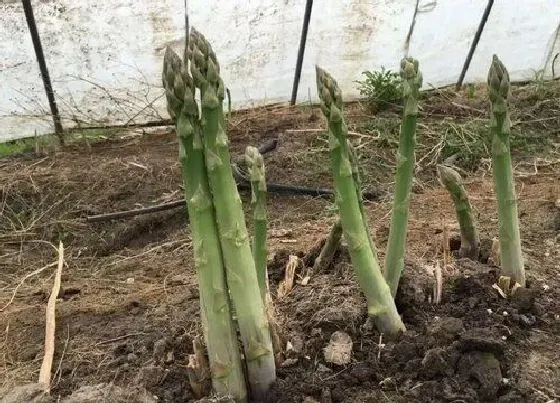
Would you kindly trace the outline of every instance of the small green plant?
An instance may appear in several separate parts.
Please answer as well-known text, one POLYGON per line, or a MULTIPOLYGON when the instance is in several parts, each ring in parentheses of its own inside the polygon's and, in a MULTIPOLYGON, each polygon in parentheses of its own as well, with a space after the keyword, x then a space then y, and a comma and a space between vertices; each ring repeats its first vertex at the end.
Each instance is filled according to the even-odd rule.
POLYGON ((534 74, 534 78, 536 94, 538 99, 542 100, 546 97, 547 93, 547 91, 545 83, 545 75, 544 77, 545 72, 543 68, 539 70, 533 70, 534 74))
POLYGON ((392 104, 400 104, 402 99, 402 81, 398 73, 386 69, 382 66, 381 71, 365 71, 362 73, 365 77, 365 81, 357 81, 360 94, 365 98, 368 108, 373 112, 385 109, 392 104))
POLYGON ((29 153, 33 152, 34 148, 35 148, 32 140, 28 139, 18 140, 9 141, 4 143, 0 143, 0 157, 6 157, 21 154, 29 153))
POLYGON ((474 99, 476 95, 476 87, 474 83, 469 83, 471 84, 467 84, 466 89, 467 87, 467 92, 468 96, 470 99, 474 99))

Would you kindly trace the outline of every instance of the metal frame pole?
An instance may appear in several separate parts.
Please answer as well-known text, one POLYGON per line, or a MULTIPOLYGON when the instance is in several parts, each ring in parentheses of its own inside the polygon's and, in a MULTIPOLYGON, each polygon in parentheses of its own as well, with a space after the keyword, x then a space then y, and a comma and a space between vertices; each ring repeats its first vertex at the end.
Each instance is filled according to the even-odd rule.
POLYGON ((306 43, 309 24, 310 21, 313 3, 313 0, 307 0, 306 5, 302 30, 300 42, 293 85, 291 100, 290 104, 293 106, 296 102, 299 83, 301 77, 301 73, 305 49, 306 43))
POLYGON ((46 63, 40 38, 37 28, 32 7, 30 0, 22 0, 23 7, 27 23, 31 36, 37 60, 39 64, 40 71, 51 112, 54 124, 55 133, 59 136, 61 142, 63 142, 63 128, 61 122, 61 118, 56 103, 48 70, 46 63))

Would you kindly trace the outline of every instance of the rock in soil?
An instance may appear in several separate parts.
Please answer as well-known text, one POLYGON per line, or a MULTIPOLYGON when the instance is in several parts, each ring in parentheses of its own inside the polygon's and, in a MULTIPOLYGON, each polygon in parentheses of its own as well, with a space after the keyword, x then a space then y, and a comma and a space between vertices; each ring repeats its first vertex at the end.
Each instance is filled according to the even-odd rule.
POLYGON ((535 316, 531 314, 527 315, 522 314, 518 317, 520 325, 524 327, 530 327, 535 325, 536 324, 536 320, 535 316))
POLYGON ((289 353, 293 353, 295 355, 293 356, 298 356, 302 354, 304 349, 304 342, 303 338, 299 335, 298 336, 297 334, 292 337, 290 342, 291 344, 291 348, 289 349, 289 353))
POLYGON ((455 340, 464 330, 463 322, 461 319, 453 317, 436 317, 428 326, 427 333, 434 336, 439 343, 447 344, 455 340))
POLYGON ((337 331, 332 334, 330 341, 324 351, 325 362, 333 363, 337 365, 344 365, 349 363, 351 359, 351 355, 353 343, 351 337, 346 333, 341 331, 337 331))
POLYGON ((235 403, 235 400, 229 397, 206 397, 199 400, 194 401, 194 403, 235 403))
POLYGON ((434 378, 438 376, 453 376, 456 359, 450 351, 440 348, 435 348, 427 351, 422 361, 423 371, 423 375, 429 378, 434 378))
POLYGON ((123 388, 112 384, 103 383, 93 386, 84 386, 74 392, 69 396, 61 400, 61 403, 128 403, 132 402, 153 403, 157 403, 158 400, 143 388, 139 387, 135 387, 123 388))
POLYGON ((321 394, 321 402, 324 403, 332 403, 332 399, 331 390, 328 388, 323 388, 321 394))
POLYGON ((458 364, 458 373, 467 380, 474 379, 479 383, 478 393, 480 398, 484 400, 494 400, 502 383, 502 375, 500 367, 500 363, 492 353, 476 351, 472 351, 463 355, 458 364))
POLYGON ((462 334, 460 340, 456 342, 456 346, 461 352, 474 351, 479 351, 492 353, 499 356, 504 352, 505 344, 498 333, 490 328, 473 328, 462 334))
POLYGON ((360 362, 353 365, 350 371, 350 375, 357 379, 361 383, 365 382, 369 380, 376 380, 376 373, 377 368, 370 362, 360 362))
POLYGON ((50 403, 51 399, 49 395, 44 392, 44 386, 38 383, 33 383, 24 385, 18 386, 10 390, 0 389, 0 403, 50 403))
POLYGON ((160 339, 154 343, 153 352, 153 357, 156 362, 163 362, 165 359, 165 353, 167 345, 167 343, 165 339, 160 339))
POLYGON ((512 294, 511 299, 512 305, 516 307, 519 313, 529 313, 533 311, 535 303, 537 293, 535 289, 525 288, 519 288, 512 294))
POLYGON ((163 380, 165 376, 165 369, 159 366, 154 365, 141 368, 136 376, 135 381, 136 384, 141 385, 149 389, 150 389, 160 384, 163 380))

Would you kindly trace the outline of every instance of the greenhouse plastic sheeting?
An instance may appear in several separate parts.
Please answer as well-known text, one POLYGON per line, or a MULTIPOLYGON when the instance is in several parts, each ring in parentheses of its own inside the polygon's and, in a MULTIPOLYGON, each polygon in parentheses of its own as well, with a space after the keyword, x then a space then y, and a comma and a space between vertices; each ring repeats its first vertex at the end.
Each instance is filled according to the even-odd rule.
MULTIPOLYGON (((183 0, 52 0, 32 2, 57 102, 64 127, 120 125, 162 120, 168 117, 161 89, 161 70, 164 51, 168 45, 181 52, 184 40, 183 0)), ((209 39, 218 56, 226 86, 230 89, 234 109, 290 100, 306 0, 190 1, 189 5, 190 22, 209 39)), ((347 99, 353 99, 358 95, 355 81, 360 79, 363 71, 385 67, 396 70, 405 52, 405 42, 414 14, 416 0, 369 1, 345 0, 315 0, 310 25, 297 102, 315 101, 314 65, 318 63, 332 73, 339 82, 347 99)), ((544 69, 547 77, 552 75, 552 56, 560 51, 558 27, 560 22, 560 0, 512 0, 495 2, 466 77, 466 82, 484 81, 492 54, 496 52, 508 67, 513 80, 533 79, 536 70, 544 69)), ((53 132, 53 124, 21 3, 14 0, 0 0, 0 141, 53 132)), ((420 0, 408 54, 419 59, 425 79, 424 88, 445 86, 457 80, 487 2, 483 0, 420 0)))

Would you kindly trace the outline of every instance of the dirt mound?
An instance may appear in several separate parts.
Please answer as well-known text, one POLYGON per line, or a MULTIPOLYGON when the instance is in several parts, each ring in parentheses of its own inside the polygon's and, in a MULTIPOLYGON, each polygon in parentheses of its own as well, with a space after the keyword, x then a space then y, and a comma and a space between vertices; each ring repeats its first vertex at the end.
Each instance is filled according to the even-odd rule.
POLYGON ((548 309, 535 302, 541 298, 535 290, 530 290, 533 297, 520 305, 518 299, 510 300, 503 299, 492 286, 497 280, 496 274, 479 264, 481 272, 467 277, 463 275, 446 279, 442 302, 437 306, 418 296, 415 279, 411 281, 410 273, 403 280, 396 300, 403 312, 408 331, 396 339, 387 340, 365 326, 366 318, 364 303, 350 272, 344 269, 342 277, 323 275, 313 279, 308 286, 298 288, 277 304, 287 322, 283 325, 289 330, 288 339, 300 346, 280 370, 278 379, 270 398, 270 402, 298 402, 306 396, 322 402, 361 402, 383 400, 408 402, 463 401, 467 402, 490 401, 512 402, 527 399, 526 392, 512 378, 511 364, 516 350, 527 341, 530 331, 546 325, 553 317, 548 309), (353 342, 352 361, 347 365, 335 365, 326 361, 323 352, 333 332, 341 329, 349 334, 353 342))

